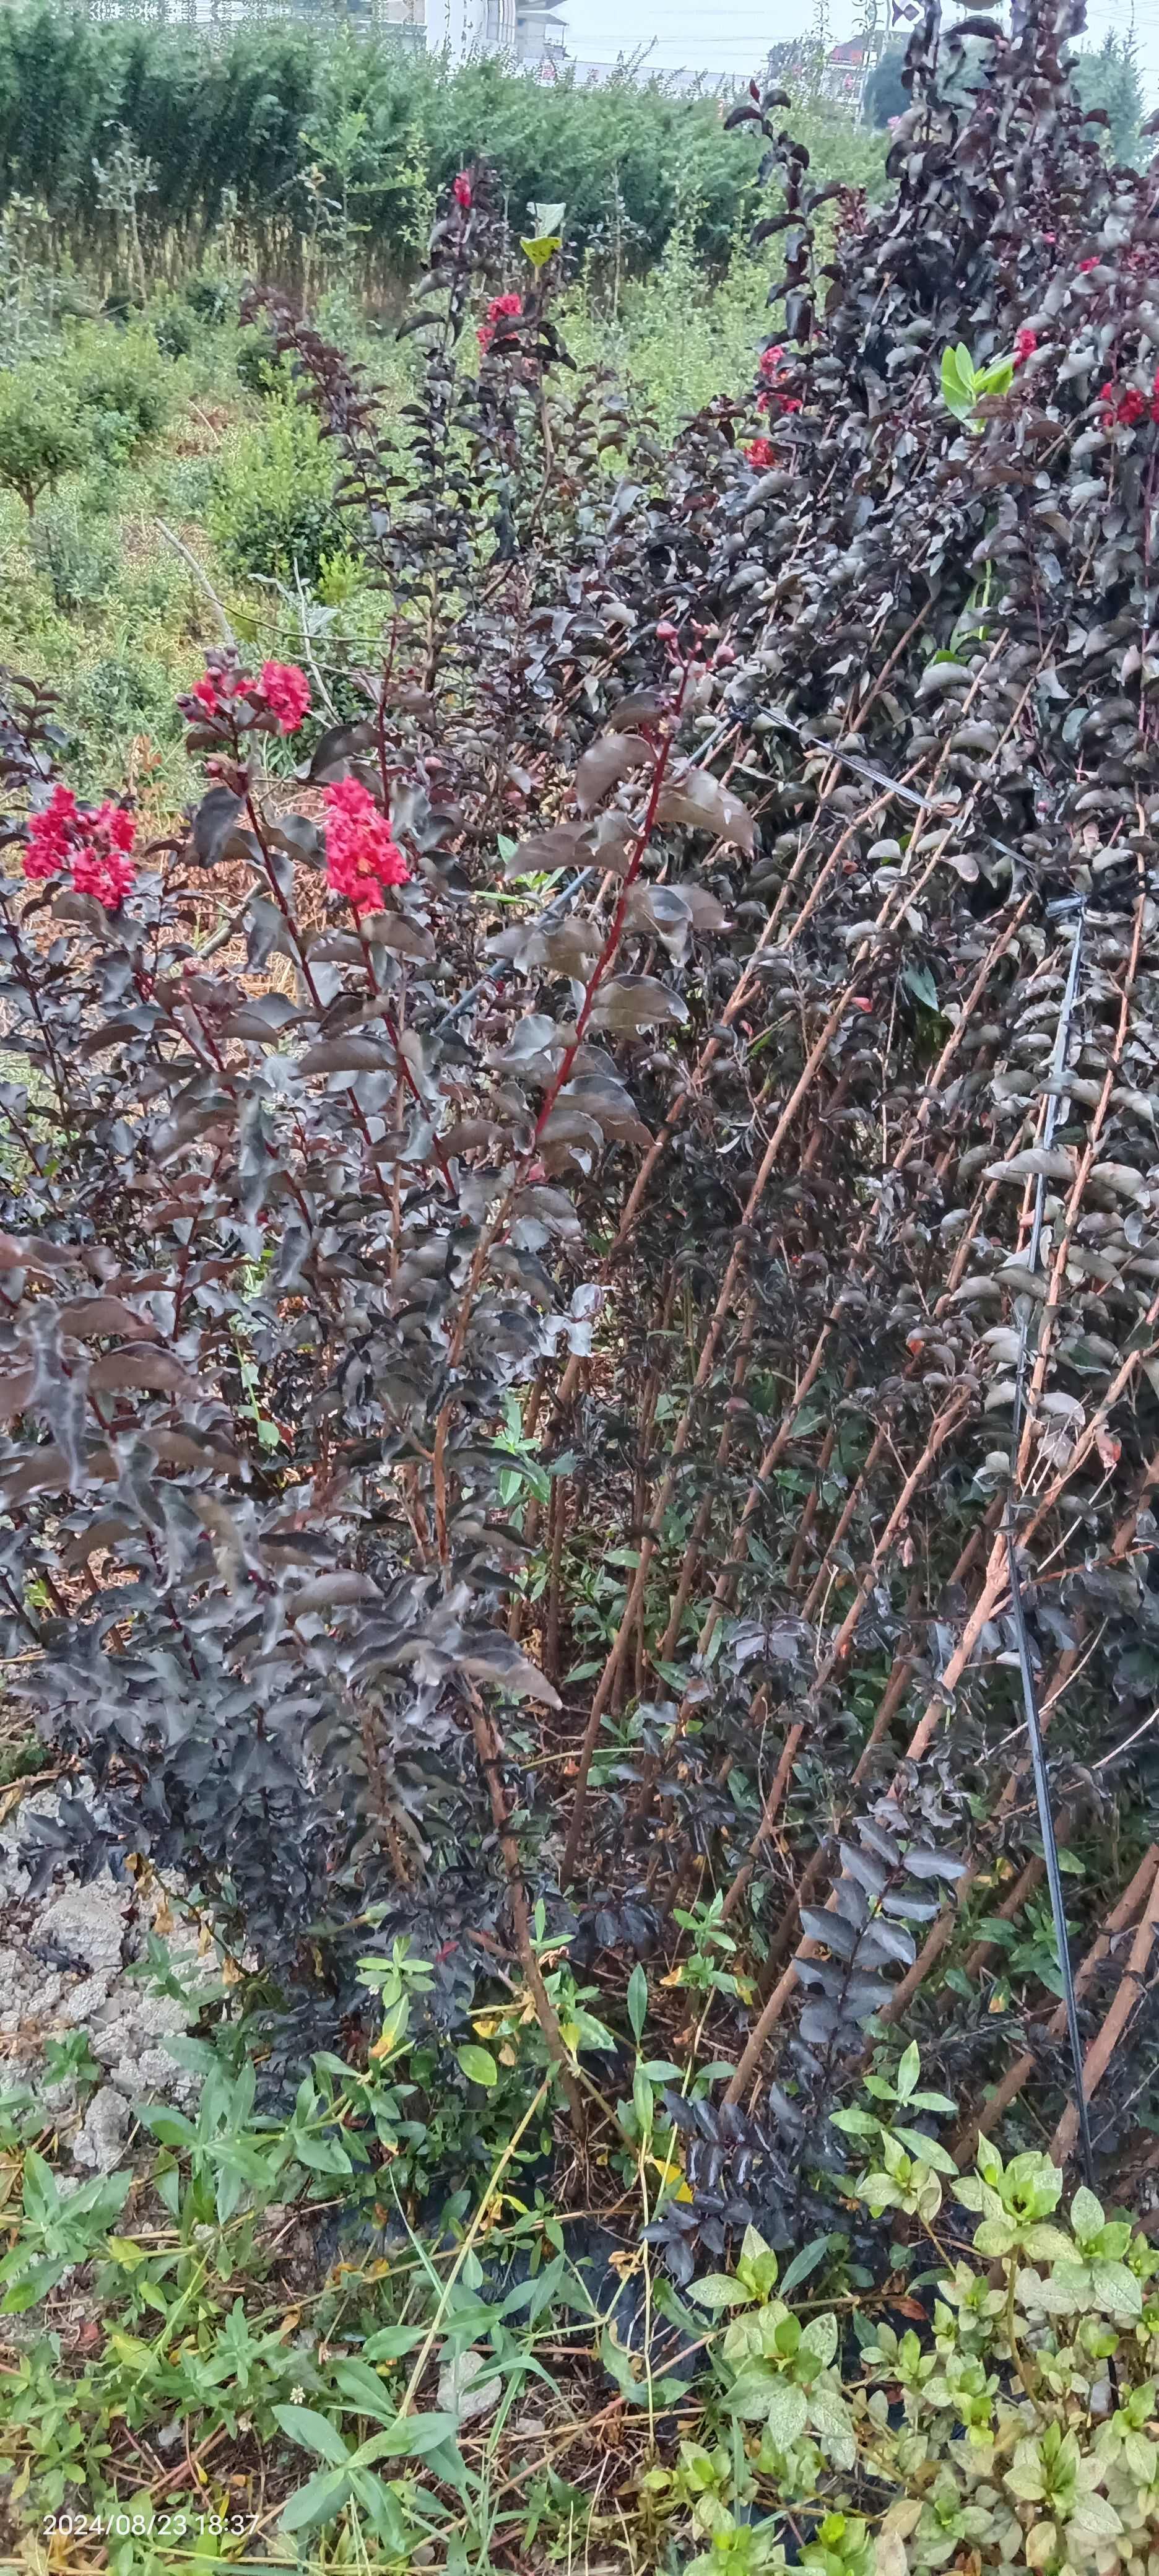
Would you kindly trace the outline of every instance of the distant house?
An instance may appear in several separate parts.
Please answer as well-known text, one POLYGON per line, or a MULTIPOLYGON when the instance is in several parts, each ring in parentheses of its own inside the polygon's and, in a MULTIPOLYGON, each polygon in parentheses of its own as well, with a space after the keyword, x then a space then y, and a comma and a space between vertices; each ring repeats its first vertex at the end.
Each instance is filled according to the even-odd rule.
POLYGON ((873 59, 870 43, 862 37, 831 48, 822 69, 820 84, 821 95, 859 118, 864 90, 873 59))
POLYGON ((446 49, 455 61, 478 55, 496 56, 537 70, 541 78, 553 79, 565 62, 566 27, 561 11, 552 5, 552 0, 427 0, 424 9, 427 47, 433 51, 446 49))

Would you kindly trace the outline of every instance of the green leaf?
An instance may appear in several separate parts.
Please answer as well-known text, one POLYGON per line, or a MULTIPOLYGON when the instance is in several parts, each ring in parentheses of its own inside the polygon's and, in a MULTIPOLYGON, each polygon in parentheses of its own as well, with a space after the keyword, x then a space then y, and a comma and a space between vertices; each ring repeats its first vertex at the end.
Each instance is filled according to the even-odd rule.
POLYGON ((959 418, 967 418, 974 407, 974 370, 969 351, 961 344, 955 349, 948 347, 943 351, 941 363, 941 386, 942 398, 952 413, 959 418))
MULTIPOLYGON (((903 974, 903 983, 919 1002, 932 1011, 937 1012, 940 1008, 937 987, 930 969, 922 963, 906 967, 903 974)), ((901 2099, 909 2098, 902 2094, 901 2099)))
POLYGON ((60 2198, 55 2178, 49 2165, 31 2146, 25 2153, 23 2179, 23 2207, 25 2216, 41 2227, 57 2219, 60 2211, 60 2198))
POLYGON ((833 2312, 826 2312, 809 2321, 803 2330, 800 2348, 809 2352, 825 2367, 833 2360, 837 2349, 838 2331, 837 2319, 833 2312))
POLYGON ((956 2176, 958 2169, 952 2155, 936 2141, 918 2132, 899 2126, 893 2132, 894 2138, 900 2140, 915 2159, 933 2170, 956 2176))
MULTIPOLYGON (((18 2314, 25 2311, 47 2295, 60 2279, 67 2268, 65 2260, 35 2261, 23 2271, 0 2300, 0 2314, 18 2314)), ((6 2270, 3 2277, 9 2277, 6 2270)))
POLYGON ((1086 2282, 1085 2267, 1073 2266, 1059 2266, 1052 2272, 1042 2276, 1032 2270, 1019 2270, 1016 2286, 1020 2302, 1029 2314, 1068 2315, 1089 2304, 1089 2293, 1086 2282), (1082 2287, 1077 2291, 1058 2276, 1067 2269, 1081 2275, 1082 2287))
POLYGON ((873 2214, 878 2215, 886 2209, 897 2206, 903 2195, 896 2182, 886 2173, 880 2170, 866 2173, 860 2177, 856 2188, 858 2197, 864 2200, 873 2214))
MULTIPOLYGON (((896 2082, 897 2095, 900 2101, 907 2104, 911 2102, 920 2074, 920 2053, 916 2041, 911 2041, 906 2047, 898 2066, 896 2082)), ((915 973, 923 973, 928 970, 916 969, 915 973)), ((936 989, 934 1004, 936 1008, 936 989)))
POLYGON ((984 2219, 976 2232, 974 2242, 975 2250, 989 2258, 1002 2257, 1011 2251, 1015 2242, 1017 2230, 1007 2219, 984 2219))
POLYGON ((240 2170, 234 2165, 223 2165, 218 2172, 215 2199, 216 2214, 220 2225, 224 2225, 234 2214, 242 2197, 244 2178, 240 2170))
POLYGON ((353 2170, 348 2152, 338 2144, 336 2140, 309 2136, 299 2131, 291 2131, 290 2137, 293 2153, 297 2160, 309 2170, 328 2175, 347 2175, 353 2170))
POLYGON ((766 2416, 769 2437, 780 2450, 788 2450, 799 2438, 807 2422, 808 2400, 805 2391, 786 2379, 777 2380, 767 2391, 766 2416))
POLYGON ((318 2454, 333 2465, 345 2464, 350 2456, 347 2444, 337 2427, 317 2411, 300 2405, 286 2404, 273 2407, 272 2412, 281 2429, 294 2441, 318 2454))
POLYGON ((369 2415, 381 2423, 393 2423, 397 2416, 397 2403, 365 2359, 350 2358, 336 2364, 334 2368, 335 2383, 346 2399, 362 2413, 369 2415))
POLYGON ((1037 2222, 1028 2229, 1022 2239, 1021 2248, 1032 2262, 1074 2262, 1075 2245, 1063 2230, 1048 2222, 1037 2222))
MULTIPOLYGON (((280 2527, 287 2532, 294 2532, 317 2526, 334 2517, 351 2493, 351 2481, 346 2471, 332 2470, 317 2473, 290 2497, 280 2516, 280 2527)), ((275 2414, 294 2410, 274 2409, 275 2414)))
POLYGON ((175 2148, 192 2144, 196 2137, 196 2131, 185 2115, 170 2107, 141 2104, 136 2104, 134 2113, 143 2126, 165 2147, 175 2148))
POLYGON ((479 2084, 487 2089, 495 2088, 499 2079, 499 2071, 497 2063, 490 2051, 476 2044, 466 2044, 456 2051, 458 2065, 468 2080, 479 2084))
POLYGON ((1137 2317, 1142 2314, 1143 2297, 1141 2284, 1135 2275, 1121 2262, 1096 2259, 1090 2267, 1094 2295, 1100 2307, 1117 2316, 1137 2317))
POLYGON ((1094 2192, 1084 2185, 1075 2192, 1070 2213, 1070 2221, 1075 2237, 1082 2243, 1099 2233, 1104 2225, 1105 2213, 1094 2192))
POLYGON ((432 2412, 398 2417, 388 2429, 362 2446, 353 2456, 360 2466, 385 2457, 428 2456, 444 2442, 452 2442, 460 2429, 457 2417, 453 2414, 432 2412))
POLYGON ((1123 2524, 1117 2512, 1105 2497, 1096 2493, 1085 2493, 1079 2500, 1074 2511, 1067 2519, 1068 2536, 1074 2534, 1086 2539, 1111 2539, 1123 2531, 1123 2524))
POLYGON ((1042 2466, 1032 2443, 1019 2443, 1014 2464, 1006 2476, 1005 2483, 1009 2492, 1021 2501, 1038 2502, 1042 2500, 1047 2489, 1042 2466), (1024 2452, 1027 2456, 1019 2457, 1024 2452))
POLYGON ((110 2234, 106 2243, 106 2251, 109 2257, 122 2268, 134 2270, 149 2259, 149 2249, 133 2240, 110 2234))
POLYGON ((648 1997, 647 1976, 641 1963, 637 1962, 629 1979, 627 1991, 627 2010, 634 2037, 638 2047, 641 2041, 647 2011, 648 1997))
POLYGON ((712 2274, 688 2285, 687 2297, 714 2312, 727 2308, 747 2306, 750 2302, 750 2294, 737 2281, 724 2274, 712 2274))
POLYGON ((213 2071, 218 2061, 216 2053, 209 2043, 182 2032, 163 2034, 162 2043, 166 2052, 178 2064, 205 2078, 213 2071))
MULTIPOLYGON (((783 2380, 770 2367, 757 2363, 740 2372, 729 2391, 725 2401, 728 2411, 748 2422, 766 2417, 771 2390, 792 2384, 783 2380)), ((804 2392, 797 2392, 803 2399, 804 2392)))
POLYGON ((363 2344, 363 2358, 367 2361, 390 2360, 405 2357, 422 2341, 423 2328, 395 2325, 380 2329, 363 2344))
POLYGON ((810 2241, 793 2259, 786 2270, 780 2285, 783 2297, 806 2281, 818 2267, 829 2248, 830 2239, 827 2234, 810 2241))
POLYGON ((842 2398, 831 2387, 818 2387, 810 2392, 808 2402, 808 2419, 810 2427, 831 2465, 842 2470, 852 2469, 856 2463, 857 2449, 852 2417, 842 2398))

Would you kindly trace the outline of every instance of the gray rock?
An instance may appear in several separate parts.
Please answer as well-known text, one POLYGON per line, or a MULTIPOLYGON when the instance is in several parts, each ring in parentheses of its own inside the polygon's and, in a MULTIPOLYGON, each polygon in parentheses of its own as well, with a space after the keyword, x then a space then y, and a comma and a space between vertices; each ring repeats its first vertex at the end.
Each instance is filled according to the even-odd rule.
POLYGON ((97 2014, 107 2001, 112 1983, 111 1973, 107 1970, 82 1979, 69 1991, 62 1995, 54 2011, 54 2018, 69 2028, 91 2028, 97 2014))
POLYGON ((111 2084, 128 2099, 167 2100, 185 2109, 195 2104, 200 2095, 201 2079, 189 2069, 180 2067, 165 2049, 158 2047, 135 2050, 129 2046, 109 2069, 111 2084))
POLYGON ((33 1934, 34 1944, 47 1945, 82 1962, 91 1973, 104 1974, 110 1979, 120 1971, 130 1899, 129 1894, 106 1874, 86 1885, 69 1888, 48 1902, 39 1915, 33 1934))
MULTIPOLYGON (((116 1881, 107 1870, 83 1886, 67 1876, 45 1896, 30 1897, 31 1871, 24 1862, 27 1827, 34 1818, 59 1814, 58 1792, 29 1793, 0 1832, 0 1905, 5 1911, 5 1942, 0 1948, 0 2034, 10 2038, 12 2072, 36 2082, 47 2037, 82 2030, 107 2078, 92 2101, 75 2143, 77 2163, 99 2171, 109 2170, 124 2148, 132 2101, 144 2097, 195 2107, 201 2088, 199 2077, 178 2065, 165 2045, 167 2036, 188 2028, 198 2009, 168 1995, 153 1995, 128 1971, 145 1952, 150 1910, 136 1884, 116 1881)), ((169 1949, 175 1970, 193 1992, 216 1975, 218 1963, 211 1954, 202 1959, 187 1926, 176 1931, 169 1949)), ((99 1817, 102 1803, 94 1794, 89 1801, 99 1817)))
POLYGON ((124 2096, 111 2085, 103 2085, 93 2096, 73 2145, 73 2161, 98 2173, 109 2173, 117 2165, 124 2151, 130 2124, 129 2106, 124 2096))

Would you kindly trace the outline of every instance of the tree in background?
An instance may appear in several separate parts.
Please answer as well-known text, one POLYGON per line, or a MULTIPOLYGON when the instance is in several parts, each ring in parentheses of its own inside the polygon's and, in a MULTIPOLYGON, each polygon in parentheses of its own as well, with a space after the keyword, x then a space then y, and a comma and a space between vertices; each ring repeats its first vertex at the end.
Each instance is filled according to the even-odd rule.
MULTIPOLYGON (((1076 87, 1085 106, 1105 108, 1109 119, 1106 136, 1109 153, 1115 162, 1134 163, 1138 157, 1141 125, 1145 108, 1133 33, 1122 36, 1110 31, 1099 48, 1079 54, 1075 75, 1076 87)), ((882 53, 866 84, 864 113, 867 125, 878 131, 906 112, 911 100, 900 79, 906 56, 905 43, 889 45, 882 53)), ((988 60, 990 51, 984 44, 967 42, 964 46, 962 68, 953 83, 944 83, 947 93, 975 88, 988 60)))
POLYGON ((1109 31, 1100 49, 1079 55, 1075 73, 1075 84, 1085 106, 1105 108, 1108 116, 1107 144, 1114 161, 1131 165, 1140 162, 1140 131, 1145 107, 1132 29, 1125 37, 1109 31))
POLYGON ((908 94, 902 85, 901 74, 905 60, 906 48, 904 44, 894 44, 886 48, 879 57, 868 79, 864 95, 864 116, 866 124, 877 130, 884 129, 891 121, 905 113, 910 103, 908 94))

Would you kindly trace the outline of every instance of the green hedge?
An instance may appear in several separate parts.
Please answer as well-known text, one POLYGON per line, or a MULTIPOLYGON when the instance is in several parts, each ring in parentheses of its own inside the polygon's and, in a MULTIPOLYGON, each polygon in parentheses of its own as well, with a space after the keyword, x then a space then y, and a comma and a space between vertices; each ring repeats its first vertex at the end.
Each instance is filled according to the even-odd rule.
MULTIPOLYGON (((757 153, 746 133, 727 135, 717 100, 679 100, 630 80, 587 91, 565 81, 550 89, 488 61, 454 71, 382 39, 323 38, 299 29, 253 29, 214 49, 191 33, 103 22, 42 5, 0 12, 0 201, 14 193, 41 201, 78 248, 114 246, 117 219, 94 202, 93 166, 122 128, 151 163, 153 184, 138 207, 142 236, 154 256, 176 236, 188 251, 234 207, 261 252, 301 241, 318 219, 306 173, 320 167, 332 196, 344 185, 370 257, 404 266, 424 236, 432 195, 466 159, 485 148, 507 193, 516 225, 535 197, 567 199, 572 238, 581 249, 610 227, 617 188, 628 238, 642 264, 660 254, 678 216, 689 225, 698 256, 724 260, 751 207, 757 153)), ((873 174, 881 151, 837 118, 818 126, 819 157, 827 172, 859 179, 873 174)))

